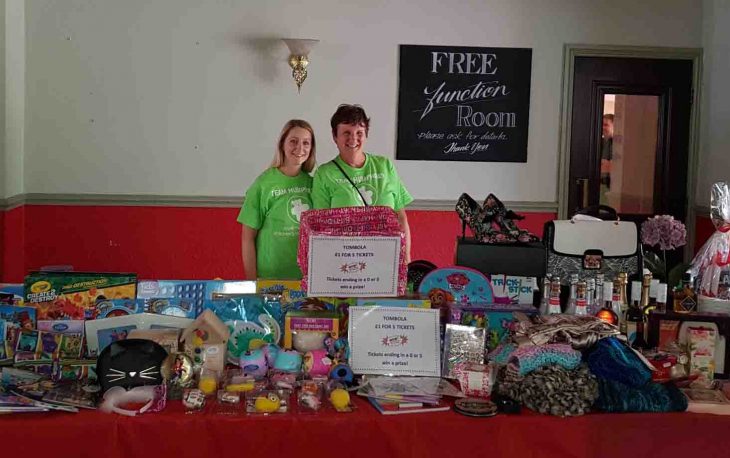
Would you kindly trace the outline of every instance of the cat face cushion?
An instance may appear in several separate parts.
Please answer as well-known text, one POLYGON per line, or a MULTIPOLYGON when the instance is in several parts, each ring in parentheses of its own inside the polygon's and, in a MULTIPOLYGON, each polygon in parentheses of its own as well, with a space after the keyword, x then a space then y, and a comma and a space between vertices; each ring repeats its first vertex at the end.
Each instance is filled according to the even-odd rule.
POLYGON ((128 339, 113 342, 102 351, 97 360, 97 375, 103 392, 112 387, 117 386, 128 389, 133 387, 147 385, 159 385, 163 383, 163 378, 160 370, 163 360, 167 357, 167 353, 163 347, 153 341, 141 339, 128 339))

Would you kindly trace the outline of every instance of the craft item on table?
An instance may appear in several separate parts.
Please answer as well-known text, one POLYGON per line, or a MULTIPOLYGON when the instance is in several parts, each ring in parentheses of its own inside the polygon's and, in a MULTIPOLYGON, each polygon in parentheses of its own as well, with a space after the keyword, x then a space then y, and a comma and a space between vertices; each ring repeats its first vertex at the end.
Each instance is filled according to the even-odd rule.
POLYGON ((587 363, 592 373, 604 379, 621 383, 633 387, 643 386, 650 382, 652 372, 626 344, 614 337, 609 337, 598 341, 587 356, 587 363))
POLYGON ((206 396, 211 396, 217 392, 219 381, 219 372, 214 370, 206 369, 204 368, 200 373, 198 380, 198 389, 203 392, 206 396))
POLYGON ((170 352, 163 362, 160 369, 163 378, 168 387, 168 398, 174 400, 182 399, 183 389, 190 386, 193 382, 194 374, 192 359, 187 354, 180 352, 170 352))
POLYGON ((204 302, 204 309, 213 311, 218 318, 228 326, 230 335, 227 352, 228 363, 237 364, 238 360, 243 352, 259 348, 268 343, 278 344, 281 338, 281 328, 282 318, 281 305, 278 300, 266 295, 240 295, 230 298, 204 302))
POLYGON ((297 383, 298 373, 291 372, 284 372, 275 370, 270 373, 269 379, 271 386, 278 389, 285 389, 292 390, 296 387, 297 383))
POLYGON ((158 328, 156 329, 133 329, 127 334, 127 338, 132 339, 142 339, 151 340, 161 345, 169 353, 177 352, 179 348, 179 338, 181 333, 181 329, 169 328, 158 328))
POLYGON ((266 357, 266 362, 268 367, 274 367, 275 360, 277 355, 280 350, 279 346, 275 344, 267 344, 260 348, 264 353, 265 359, 266 357))
POLYGON ((489 364, 488 365, 471 363, 458 363, 454 368, 455 375, 459 382, 461 390, 467 396, 481 398, 489 397, 495 382, 495 369, 493 365, 489 364))
POLYGON ((514 325, 515 332, 514 339, 518 345, 543 345, 549 343, 567 343, 572 345, 574 349, 582 349, 590 347, 602 338, 621 335, 617 327, 592 316, 580 316, 560 314, 553 315, 534 316, 529 320, 518 320, 514 325))
POLYGON ((37 308, 37 319, 93 319, 96 315, 96 306, 98 302, 110 299, 136 299, 137 274, 127 273, 93 273, 71 272, 32 272, 25 277, 25 301, 26 305, 37 308))
POLYGON ((230 335, 228 327, 210 310, 205 310, 194 322, 183 331, 180 340, 184 346, 184 350, 193 360, 194 366, 217 371, 222 371, 225 365, 226 359, 225 357, 227 345, 230 335))
POLYGON ((486 339, 487 347, 490 350, 495 348, 505 339, 510 337, 516 314, 520 313, 524 315, 529 316, 537 314, 538 310, 531 305, 491 304, 476 304, 469 306, 464 306, 457 304, 451 304, 449 307, 449 322, 455 324, 459 324, 478 327, 487 329, 486 339))
POLYGON ((137 297, 147 303, 151 300, 164 298, 183 299, 191 303, 196 315, 201 314, 205 300, 211 300, 220 295, 247 294, 254 294, 256 290, 256 281, 197 280, 140 280, 138 284, 137 297))
POLYGON ((415 297, 413 298, 355 298, 355 306, 372 306, 393 307, 416 308, 423 308, 427 309, 431 308, 431 301, 426 298, 415 297))
POLYGON ((432 271, 425 276, 420 284, 418 292, 430 299, 433 308, 442 308, 451 303, 467 306, 473 304, 486 304, 494 302, 494 298, 492 285, 488 278, 478 271, 470 268, 454 266, 441 268, 432 271))
POLYGON ((96 381, 96 360, 69 359, 54 360, 53 367, 53 371, 51 375, 52 380, 56 382, 60 382, 79 381, 84 380, 90 382, 96 381))
POLYGON ((730 415, 730 402, 722 390, 716 389, 702 389, 689 388, 681 390, 688 399, 688 403, 687 412, 706 413, 721 415, 730 415))
POLYGON ((130 315, 145 312, 145 307, 144 300, 140 299, 113 299, 109 300, 103 300, 97 302, 94 312, 95 314, 93 319, 99 319, 130 315))
POLYGON ((29 330, 36 329, 37 315, 35 307, 12 305, 4 304, 0 304, 0 319, 10 323, 15 323, 19 328, 29 330))
POLYGON ((169 328, 182 329, 194 322, 190 319, 177 317, 142 313, 130 315, 85 321, 85 334, 87 342, 87 348, 89 356, 97 356, 107 346, 113 342, 126 339, 131 331, 137 329, 162 329, 169 328))
POLYGON ((328 355, 328 351, 324 349, 317 349, 305 353, 303 359, 303 371, 305 375, 312 376, 324 376, 328 375, 332 367, 332 360, 328 355))
POLYGON ((63 334, 84 334, 84 320, 38 320, 36 329, 39 331, 63 334))
POLYGON ((345 337, 340 337, 336 339, 330 337, 326 337, 324 343, 327 354, 332 361, 332 364, 345 363, 349 362, 350 355, 349 340, 345 337))
POLYGON ((9 296, 9 301, 2 303, 6 303, 9 305, 13 305, 20 306, 24 305, 24 285, 21 283, 0 283, 0 295, 7 297, 9 296))
POLYGON ((5 320, 0 319, 0 361, 7 359, 7 354, 5 341, 6 335, 6 324, 5 320))
POLYGON ((243 414, 243 408, 241 408, 242 400, 241 392, 222 390, 217 390, 217 401, 214 406, 213 412, 218 415, 238 415, 243 414))
POLYGON ((259 348, 260 349, 251 350, 244 352, 240 357, 240 363, 239 363, 244 375, 249 375, 257 379, 265 377, 268 370, 268 366, 265 354, 263 350, 259 348))
POLYGON ((368 206, 366 207, 348 207, 318 210, 310 210, 302 213, 300 221, 300 229, 297 260, 303 274, 302 287, 307 291, 309 244, 311 235, 344 236, 355 237, 378 236, 396 236, 401 238, 398 271, 398 295, 403 296, 406 291, 407 274, 405 235, 402 231, 397 216, 393 210, 387 207, 377 206, 368 206))
POLYGON ((485 329, 481 328, 451 324, 447 324, 445 331, 442 358, 442 368, 441 373, 444 378, 456 378, 456 373, 453 371, 456 365, 462 363, 473 363, 480 364, 484 362, 485 352, 485 329))
POLYGON ((595 403, 597 409, 607 412, 679 412, 687 410, 687 399, 673 383, 662 384, 651 382, 641 386, 631 386, 618 382, 598 377, 599 395, 595 403))
POLYGON ((283 310, 285 309, 289 303, 303 299, 306 297, 306 292, 303 288, 300 280, 284 280, 258 279, 256 283, 256 294, 279 295, 281 296, 280 302, 283 310))
POLYGON ((302 352, 325 348, 325 338, 337 339, 339 336, 339 318, 336 313, 325 312, 290 311, 286 315, 285 321, 284 340, 283 347, 289 349, 293 348, 302 352))
POLYGON ((97 405, 97 393, 89 392, 86 387, 79 383, 54 383, 45 393, 41 399, 44 402, 69 406, 87 409, 96 409, 97 405))
POLYGON ((343 384, 347 386, 352 386, 354 383, 354 374, 351 368, 346 364, 336 364, 332 369, 329 375, 330 379, 343 384))
POLYGON ((454 406, 454 410, 459 413, 467 416, 478 417, 490 417, 495 416, 498 412, 497 406, 489 400, 477 398, 466 398, 455 401, 454 406))
POLYGON ((281 389, 279 390, 264 390, 249 392, 245 393, 246 412, 250 414, 262 414, 287 413, 289 406, 289 399, 292 393, 288 390, 281 389))
POLYGON ((165 385, 159 385, 155 386, 137 386, 128 390, 120 386, 115 386, 111 388, 104 393, 103 401, 99 408, 100 411, 108 413, 115 413, 127 416, 134 416, 148 412, 158 412, 164 409, 166 404, 166 389, 165 385), (120 407, 132 403, 141 403, 145 403, 142 407, 132 410, 124 409, 120 407))
POLYGON ((330 392, 329 397, 330 402, 334 409, 338 412, 352 412, 354 407, 351 403, 350 395, 348 391, 342 388, 335 388, 330 392))
POLYGON ((568 370, 574 369, 580 364, 582 355, 579 351, 575 350, 568 344, 548 344, 540 346, 525 346, 519 347, 510 355, 507 367, 507 370, 512 372, 522 377, 539 368, 554 364, 568 370))
POLYGON ((198 315, 198 310, 195 305, 191 300, 180 298, 152 298, 144 301, 145 311, 149 313, 190 318, 194 318, 198 315))
POLYGON ((574 370, 566 370, 559 366, 553 365, 540 368, 523 377, 511 374, 506 370, 497 386, 498 393, 517 400, 533 411, 562 417, 582 415, 588 412, 598 396, 598 382, 586 365, 582 364, 574 370))
POLYGON ((537 279, 534 277, 510 276, 506 275, 491 275, 490 278, 493 289, 494 299, 495 304, 527 305, 532 306, 534 301, 534 291, 538 288, 536 287, 537 279))
POLYGON ((274 365, 274 369, 282 372, 293 373, 298 373, 301 371, 302 363, 302 354, 295 350, 281 350, 277 353, 274 365))
POLYGON ((499 365, 507 365, 510 355, 518 348, 516 344, 512 343, 502 343, 493 350, 487 355, 487 360, 499 365))
POLYGON ((314 380, 303 380, 301 383, 300 388, 297 394, 297 400, 300 412, 311 413, 319 411, 322 406, 323 386, 323 382, 314 380))
POLYGON ((105 391, 112 387, 117 386, 128 388, 144 385, 159 385, 164 383, 160 369, 162 364, 168 353, 159 345, 149 340, 129 339, 122 341, 114 342, 105 348, 97 359, 96 369, 102 390, 105 391))
POLYGON ((201 390, 197 389, 185 389, 183 393, 183 399, 182 397, 183 404, 186 409, 186 413, 198 412, 202 410, 205 406, 206 400, 205 394, 201 390))
POLYGON ((690 327, 687 331, 689 344, 690 362, 691 372, 699 373, 699 380, 704 381, 713 380, 715 369, 715 350, 716 330, 705 327, 690 327))

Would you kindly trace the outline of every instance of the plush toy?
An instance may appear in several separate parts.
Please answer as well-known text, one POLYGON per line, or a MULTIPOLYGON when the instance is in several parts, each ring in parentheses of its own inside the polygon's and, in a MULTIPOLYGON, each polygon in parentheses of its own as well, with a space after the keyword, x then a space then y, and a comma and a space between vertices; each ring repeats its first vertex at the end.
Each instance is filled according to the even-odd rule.
POLYGON ((281 404, 281 399, 274 393, 267 393, 269 394, 258 396, 255 400, 254 407, 256 412, 263 413, 271 413, 275 412, 280 408, 281 404))
POLYGON ((263 349, 255 349, 257 350, 252 350, 242 353, 240 357, 240 366, 242 369, 244 375, 250 375, 258 379, 263 378, 266 374, 268 370, 267 361, 263 349))

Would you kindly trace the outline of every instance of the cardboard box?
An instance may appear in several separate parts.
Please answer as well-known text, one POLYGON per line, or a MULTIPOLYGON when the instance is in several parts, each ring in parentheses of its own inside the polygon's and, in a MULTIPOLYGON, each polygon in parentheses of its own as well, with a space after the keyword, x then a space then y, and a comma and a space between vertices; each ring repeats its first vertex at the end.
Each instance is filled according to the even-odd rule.
POLYGON ((92 319, 95 315, 95 310, 97 302, 110 299, 134 299, 136 295, 136 274, 130 273, 96 273, 74 272, 32 272, 25 278, 24 287, 24 294, 26 305, 37 308, 37 318, 43 320, 66 319, 92 319))
POLYGON ((184 347, 184 351, 190 356, 195 366, 202 366, 203 368, 215 371, 222 371, 226 363, 226 355, 228 339, 230 338, 230 332, 227 326, 210 310, 204 310, 193 323, 184 330, 180 339, 184 347))

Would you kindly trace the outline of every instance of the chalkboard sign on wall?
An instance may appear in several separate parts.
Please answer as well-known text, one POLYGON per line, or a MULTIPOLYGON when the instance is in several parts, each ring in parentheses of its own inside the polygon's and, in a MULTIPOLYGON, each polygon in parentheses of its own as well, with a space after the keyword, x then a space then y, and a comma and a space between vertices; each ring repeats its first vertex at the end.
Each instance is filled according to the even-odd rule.
POLYGON ((400 45, 397 160, 421 160, 495 162, 526 162, 528 130, 532 50, 524 48, 500 48, 400 45))

